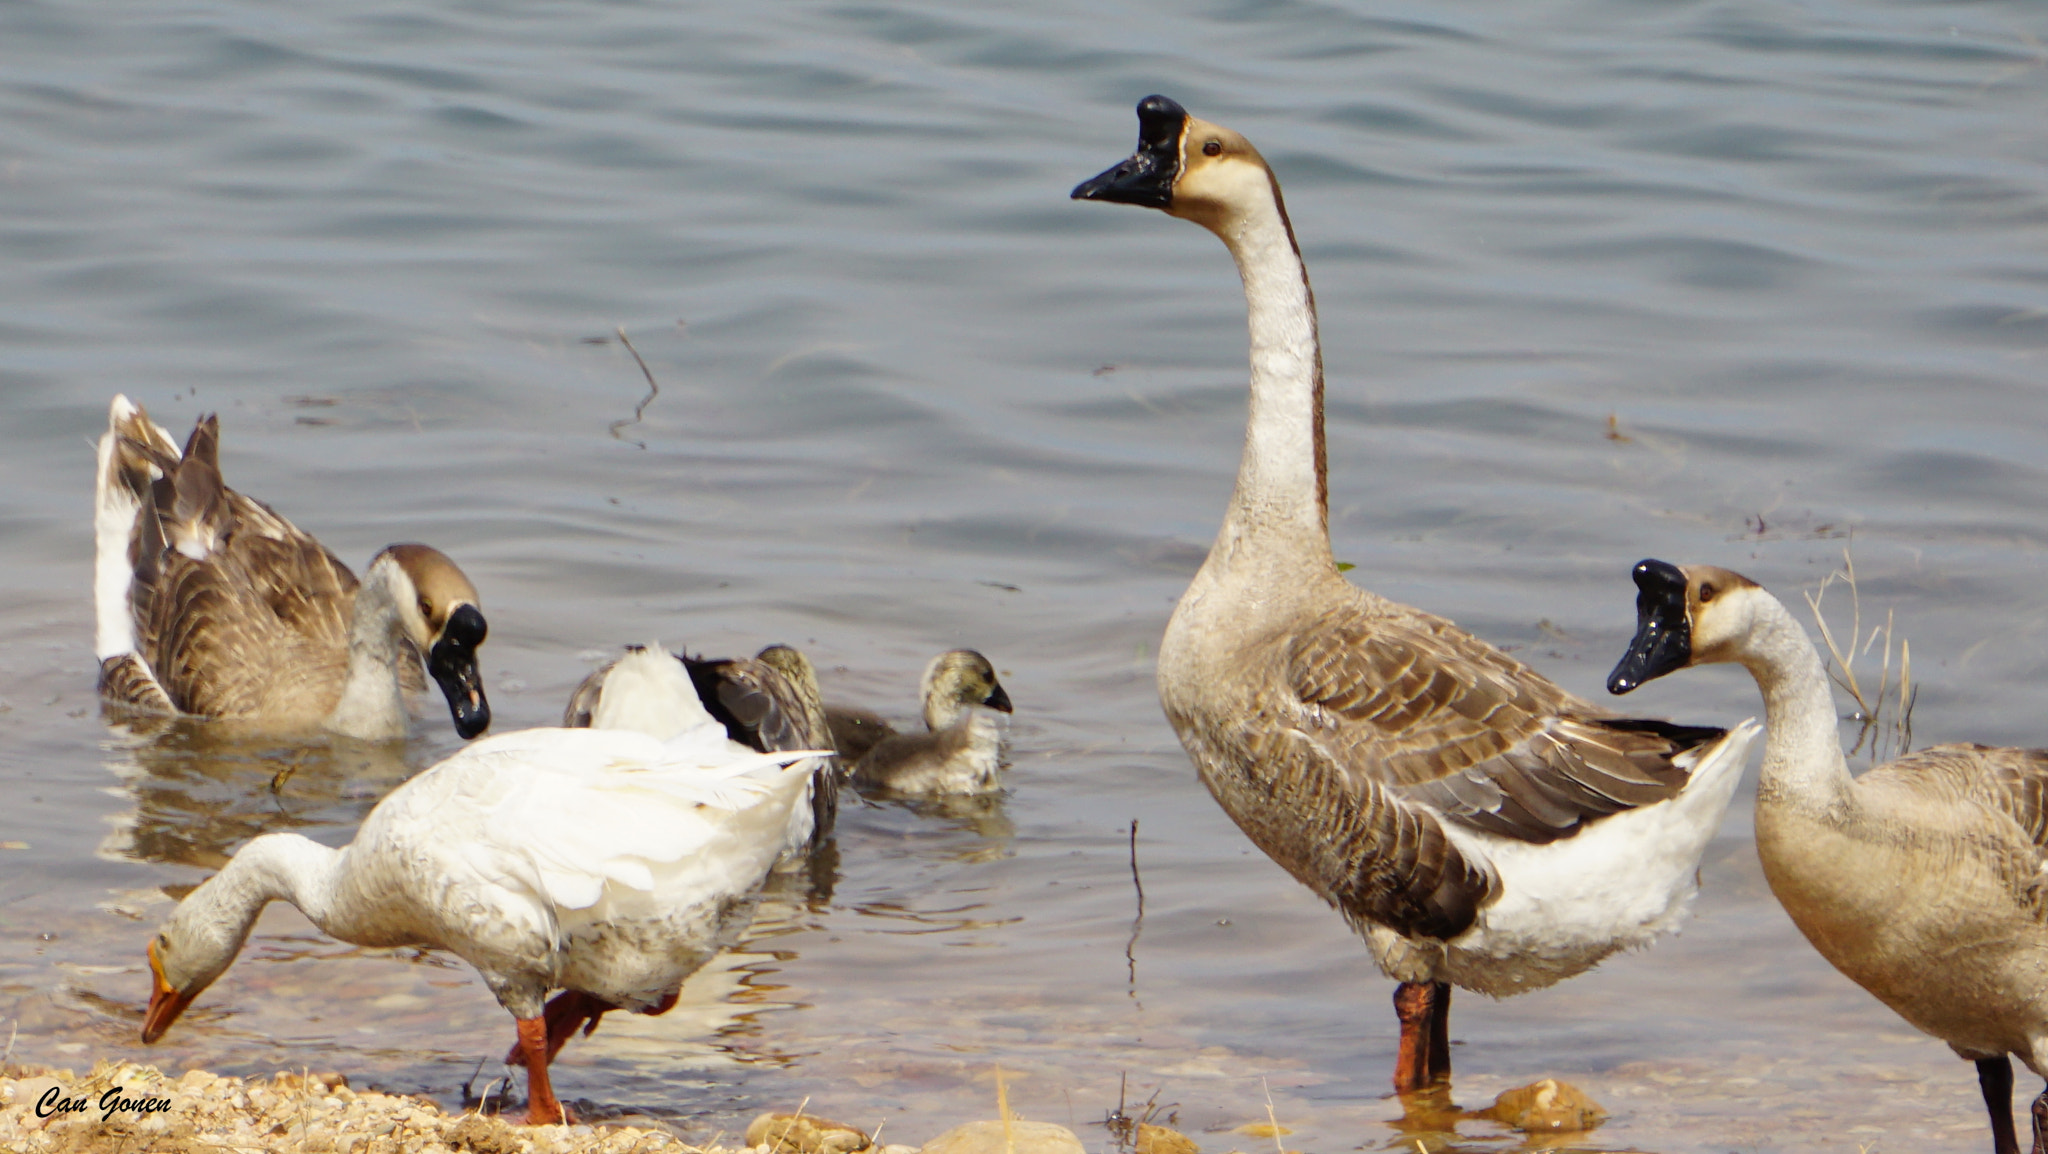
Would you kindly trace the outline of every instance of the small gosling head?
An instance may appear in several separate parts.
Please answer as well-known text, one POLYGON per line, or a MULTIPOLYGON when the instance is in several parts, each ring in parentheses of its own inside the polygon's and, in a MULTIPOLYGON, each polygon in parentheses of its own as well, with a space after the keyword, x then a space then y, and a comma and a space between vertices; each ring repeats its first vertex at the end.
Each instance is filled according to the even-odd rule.
POLYGON ((933 730, 946 728, 976 706, 1010 714, 1013 709, 1009 696, 998 680, 994 667, 984 655, 971 649, 957 649, 940 654, 928 664, 921 681, 921 693, 927 727, 933 730))

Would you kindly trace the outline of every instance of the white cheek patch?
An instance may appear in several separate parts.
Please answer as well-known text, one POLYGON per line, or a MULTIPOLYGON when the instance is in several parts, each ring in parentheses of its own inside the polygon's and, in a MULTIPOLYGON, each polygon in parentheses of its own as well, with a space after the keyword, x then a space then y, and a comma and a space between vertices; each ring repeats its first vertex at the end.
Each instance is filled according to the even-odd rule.
POLYGON ((1250 204, 1271 196, 1271 177, 1264 166, 1234 157, 1211 159, 1203 157, 1193 162, 1175 187, 1176 197, 1227 204, 1250 204))

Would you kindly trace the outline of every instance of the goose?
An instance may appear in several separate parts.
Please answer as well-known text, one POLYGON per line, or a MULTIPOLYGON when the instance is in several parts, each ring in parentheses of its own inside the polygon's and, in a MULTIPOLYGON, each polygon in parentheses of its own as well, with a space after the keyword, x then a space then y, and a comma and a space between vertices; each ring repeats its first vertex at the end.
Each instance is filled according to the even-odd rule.
POLYGON ((547 1064, 579 1026, 588 1034, 612 1008, 657 1015, 673 1006, 682 981, 744 929, 755 891, 783 849, 784 833, 821 751, 757 752, 735 743, 699 704, 685 677, 663 678, 668 655, 646 650, 623 660, 636 691, 667 683, 676 733, 665 740, 630 729, 531 729, 472 743, 393 791, 372 810, 350 844, 336 851, 293 833, 270 833, 252 840, 178 905, 146 950, 154 985, 140 1038, 153 1044, 233 961, 265 904, 289 901, 326 934, 360 946, 438 946, 468 960, 517 1024, 518 1041, 509 1059, 527 1067, 529 1124, 571 1121, 550 1087, 547 1064), (566 991, 543 1005, 552 988, 566 991))
MULTIPOLYGON (((2048 807, 2048 752, 1957 743, 1926 748, 1851 777, 1841 749, 1832 695, 1820 655, 1781 601, 1745 576, 1713 566, 1676 566, 1650 558, 1635 566, 1639 630, 1608 682, 1617 695, 1681 668, 1720 662, 1744 665, 1762 692, 1768 729, 1757 795, 1755 840, 1768 885, 1805 937, 1832 965, 1910 1023, 1975 1064, 1999 1154, 2016 1154, 2010 1054, 2048 1079, 2048 807)), ((2048 1088, 2032 1103, 2033 1150, 2048 1153, 2048 1088)))
POLYGON ((932 658, 922 675, 920 690, 926 732, 897 732, 870 711, 829 707, 824 711, 835 748, 855 759, 850 773, 857 787, 906 795, 958 795, 994 790, 1002 761, 1004 731, 991 712, 1012 713, 1013 705, 990 660, 973 649, 954 649, 932 658))
POLYGON ((1403 1094, 1449 1079, 1448 1012, 1452 985, 1499 997, 1544 987, 1584 971, 1621 949, 1645 945, 1681 920, 1697 890, 1696 867, 1731 798, 1757 727, 1750 721, 1728 730, 1622 717, 1577 697, 1449 621, 1375 595, 1341 577, 1328 538, 1321 360, 1313 295, 1273 171, 1243 135, 1192 117, 1176 101, 1153 95, 1138 104, 1139 144, 1133 156, 1073 189, 1072 198, 1142 205, 1204 225, 1233 254, 1248 300, 1251 364, 1248 430, 1237 482, 1212 549, 1174 611, 1157 653, 1157 680, 1164 710, 1208 790, 1258 848, 1343 914, 1391 978, 1400 1033, 1393 1084, 1403 1094))
POLYGON ((471 739, 487 729, 491 717, 475 656, 488 631, 475 588, 452 559, 423 544, 393 544, 374 556, 361 582, 336 556, 267 505, 226 487, 220 474, 218 418, 200 417, 182 449, 138 405, 117 395, 97 451, 95 588, 100 695, 109 705, 143 713, 250 719, 272 727, 314 724, 347 736, 382 741, 404 736, 409 718, 406 694, 424 687, 419 660, 444 692, 459 735, 471 739))
POLYGON ((565 728, 629 729, 666 739, 704 710, 723 725, 732 739, 762 753, 793 749, 823 749, 828 754, 809 784, 809 804, 793 810, 788 847, 792 852, 823 843, 835 826, 841 774, 824 718, 814 669, 802 653, 788 646, 768 646, 754 659, 707 659, 670 653, 657 643, 651 647, 628 646, 624 655, 595 669, 572 693, 561 722, 565 728), (676 709, 687 693, 687 709, 676 709))

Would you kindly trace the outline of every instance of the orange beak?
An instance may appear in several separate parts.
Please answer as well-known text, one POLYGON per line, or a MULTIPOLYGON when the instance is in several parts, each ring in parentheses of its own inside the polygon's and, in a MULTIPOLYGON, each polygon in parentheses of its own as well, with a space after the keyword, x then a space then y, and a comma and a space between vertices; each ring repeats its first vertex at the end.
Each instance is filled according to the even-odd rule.
POLYGON ((156 943, 153 939, 146 948, 153 980, 153 989, 141 1035, 142 1042, 148 1044, 156 1042, 191 1003, 196 995, 180 993, 171 986, 164 976, 158 956, 156 943))

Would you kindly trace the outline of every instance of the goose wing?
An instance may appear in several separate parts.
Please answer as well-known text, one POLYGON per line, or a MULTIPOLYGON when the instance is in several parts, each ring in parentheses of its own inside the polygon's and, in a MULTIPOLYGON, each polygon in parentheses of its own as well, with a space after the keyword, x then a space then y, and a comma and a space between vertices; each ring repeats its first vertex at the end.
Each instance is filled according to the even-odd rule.
POLYGON ((1906 794, 1903 804, 1916 814, 1950 812, 1961 826, 1959 836, 1970 854, 1990 861, 2011 889, 2015 900, 2048 922, 2048 750, 1990 747, 1967 742, 1929 747, 1895 759, 1857 778, 1858 793, 1879 798, 1888 793, 1906 794))
MULTIPOLYGON (((800 685, 760 659, 727 659, 711 661, 685 657, 684 664, 712 716, 724 724, 731 738, 763 753, 799 749, 833 749, 831 732, 825 724, 815 685, 800 685)), ((807 842, 817 843, 829 836, 836 822, 840 774, 836 757, 826 757, 821 771, 812 778, 808 829, 801 822, 791 828, 791 847, 807 842)))
POLYGON ((667 741, 629 730, 536 729, 495 736, 463 748, 387 796, 367 817, 347 853, 348 898, 357 918, 402 928, 383 937, 446 945, 491 974, 528 973, 550 981, 571 912, 653 925, 690 908, 743 895, 764 876, 782 849, 782 830, 809 770, 788 754, 763 755, 732 747, 721 727, 709 723, 667 741))
MULTIPOLYGON (((1379 923, 1406 934, 1448 939, 1466 930, 1501 888, 1489 864, 1463 850, 1446 830, 1453 825, 1538 844, 1564 838, 1601 816, 1674 797, 1689 779, 1690 752, 1723 731, 1611 718, 1444 619, 1412 612, 1398 617, 1354 604, 1333 611, 1279 641, 1280 684, 1227 732, 1207 733, 1202 718, 1176 719, 1185 739, 1210 746, 1195 761, 1243 759, 1237 770, 1256 795, 1226 800, 1226 808, 1267 853, 1356 922, 1379 923)), ((1222 797, 1247 786, 1213 782, 1222 797)))
POLYGON ((337 557, 268 506, 228 489, 220 479, 217 420, 209 414, 197 423, 182 452, 168 458, 150 439, 124 439, 123 450, 151 460, 159 471, 138 511, 131 549, 134 577, 130 590, 137 648, 172 701, 187 712, 222 716, 258 712, 266 699, 338 681, 344 666, 356 578, 337 557))
POLYGON ((1612 717, 1443 619, 1418 613, 1394 619, 1347 608, 1294 638, 1288 657, 1288 686, 1294 693, 1293 711, 1304 738, 1323 751, 1349 790, 1374 785, 1405 804, 1496 835, 1539 844, 1568 837, 1599 817, 1673 798, 1687 785, 1697 749, 1722 737, 1724 730, 1612 717))
POLYGON ((809 770, 789 753, 762 754, 733 748, 720 725, 706 724, 664 741, 629 730, 541 729, 508 734, 465 748, 418 779, 424 783, 385 820, 405 824, 436 843, 467 842, 463 853, 498 860, 497 873, 506 878, 529 878, 557 909, 585 909, 595 904, 610 884, 638 893, 716 896, 757 882, 781 851, 781 831, 809 770), (463 831, 460 840, 443 836, 456 826, 463 831))

